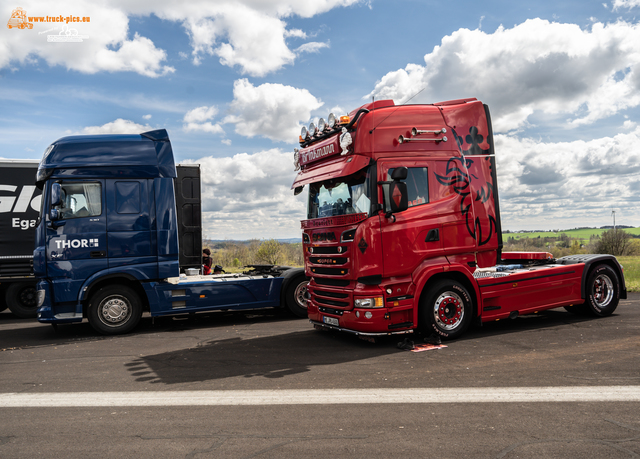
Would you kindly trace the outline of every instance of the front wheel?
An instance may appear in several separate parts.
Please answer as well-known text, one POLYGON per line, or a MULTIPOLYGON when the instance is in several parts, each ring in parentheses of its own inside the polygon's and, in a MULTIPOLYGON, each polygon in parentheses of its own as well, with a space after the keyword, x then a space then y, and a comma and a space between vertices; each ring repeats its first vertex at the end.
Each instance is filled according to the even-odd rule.
POLYGON ((618 275, 610 266, 602 264, 595 267, 589 274, 586 288, 587 298, 585 304, 587 312, 595 316, 603 317, 611 315, 617 307, 620 295, 620 283, 618 275))
POLYGON ((37 316, 37 293, 35 283, 13 283, 7 288, 6 295, 6 301, 7 305, 13 314, 18 317, 23 319, 34 318, 37 316))
POLYGON ((130 332, 138 323, 142 314, 142 308, 140 298, 133 289, 125 286, 117 286, 113 285, 102 288, 91 297, 88 307, 87 315, 89 322, 94 329, 101 334, 110 335, 122 334, 130 332))
POLYGON ((297 317, 305 318, 308 316, 307 309, 307 286, 309 282, 305 275, 300 275, 295 277, 288 287, 285 295, 286 305, 289 310, 297 317))
POLYGON ((420 308, 421 320, 427 333, 434 332, 444 339, 455 339, 462 335, 467 329, 472 321, 473 307, 471 298, 466 288, 459 282, 452 280, 441 280, 432 285, 423 300, 420 308))

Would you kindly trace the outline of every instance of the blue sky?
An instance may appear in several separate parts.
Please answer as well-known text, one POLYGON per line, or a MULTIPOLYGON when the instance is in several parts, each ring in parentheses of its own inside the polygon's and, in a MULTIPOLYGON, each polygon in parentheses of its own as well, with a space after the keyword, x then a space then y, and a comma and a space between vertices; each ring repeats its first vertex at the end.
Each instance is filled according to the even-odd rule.
POLYGON ((82 42, 48 42, 46 37, 66 32, 59 23, 33 23, 33 29, 0 29, 0 157, 39 159, 49 143, 65 135, 92 133, 137 133, 159 128, 168 129, 178 162, 199 162, 203 168, 204 235, 217 239, 278 238, 298 237, 306 206, 302 196, 294 197, 289 189, 295 175, 292 159, 300 127, 332 111, 343 115, 374 97, 404 102, 419 92, 412 102, 427 103, 473 96, 490 105, 494 123, 503 229, 560 229, 611 224, 611 210, 616 210, 616 223, 640 227, 639 197, 640 147, 640 0, 539 2, 487 1, 390 1, 324 0, 315 2, 283 0, 193 1, 187 4, 158 0, 61 1, 57 2, 0 0, 0 17, 8 19, 18 6, 29 16, 88 16, 91 22, 70 24, 71 33, 83 36, 82 42))

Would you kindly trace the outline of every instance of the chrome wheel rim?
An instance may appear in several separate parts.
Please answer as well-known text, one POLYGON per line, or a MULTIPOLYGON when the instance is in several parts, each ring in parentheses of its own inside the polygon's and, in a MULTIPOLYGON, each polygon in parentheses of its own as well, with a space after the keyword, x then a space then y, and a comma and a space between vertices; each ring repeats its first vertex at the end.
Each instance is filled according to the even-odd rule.
POLYGON ((462 299, 457 293, 450 291, 445 291, 437 298, 434 304, 433 312, 436 325, 443 330, 451 331, 459 327, 464 317, 464 303, 462 299))
POLYGON ((98 310, 98 315, 102 323, 111 327, 120 325, 127 320, 131 315, 131 307, 128 301, 124 296, 118 295, 114 295, 106 298, 100 303, 98 310))
POLYGON ((592 296, 596 305, 600 308, 603 308, 609 305, 613 299, 614 293, 613 282, 610 277, 605 274, 599 274, 594 281, 592 289, 592 296))
POLYGON ((308 281, 306 281, 299 284, 296 288, 294 292, 294 298, 298 306, 307 310, 308 304, 306 297, 308 281))

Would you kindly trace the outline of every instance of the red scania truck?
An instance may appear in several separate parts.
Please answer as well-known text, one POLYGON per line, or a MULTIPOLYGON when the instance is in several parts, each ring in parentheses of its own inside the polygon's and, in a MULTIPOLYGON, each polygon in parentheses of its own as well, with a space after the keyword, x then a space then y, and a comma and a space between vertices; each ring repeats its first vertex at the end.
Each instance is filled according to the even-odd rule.
POLYGON ((607 316, 615 311, 620 298, 626 298, 623 269, 611 255, 577 255, 554 259, 550 253, 503 252, 493 135, 488 107, 474 98, 424 105, 395 105, 391 99, 372 102, 337 120, 334 116, 303 129, 293 160, 299 172, 292 187, 297 195, 308 187, 308 217, 302 223, 306 275, 311 278, 308 288, 308 315, 313 326, 343 331, 366 337, 411 333, 416 329, 448 339, 460 337, 470 325, 561 307, 573 312, 607 316))

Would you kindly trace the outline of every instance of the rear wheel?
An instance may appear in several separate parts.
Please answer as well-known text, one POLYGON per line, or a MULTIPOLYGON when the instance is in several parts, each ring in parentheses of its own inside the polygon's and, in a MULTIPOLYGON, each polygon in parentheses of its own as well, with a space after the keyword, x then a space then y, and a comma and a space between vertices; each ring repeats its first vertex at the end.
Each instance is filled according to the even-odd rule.
POLYGON ((617 273, 610 266, 602 264, 595 267, 589 274, 587 284, 585 308, 590 314, 602 317, 611 315, 617 307, 619 301, 620 291, 620 282, 617 273))
POLYGON ((14 315, 22 319, 35 318, 37 315, 37 293, 35 283, 21 282, 23 283, 13 283, 7 288, 6 295, 6 304, 14 315))
POLYGON ((87 315, 89 322, 94 329, 100 333, 108 335, 124 334, 130 332, 138 323, 142 314, 142 308, 140 298, 133 289, 125 286, 113 286, 103 287, 92 296, 88 306, 87 315))
POLYGON ((465 287, 460 283, 454 280, 442 280, 429 287, 429 291, 422 301, 420 311, 423 328, 426 333, 435 333, 445 339, 453 339, 462 335, 470 325, 473 313, 473 307, 471 298, 465 287))
POLYGON ((287 307, 292 313, 298 317, 308 317, 307 308, 307 297, 306 299, 308 281, 305 275, 299 275, 292 280, 287 289, 285 298, 287 307))

